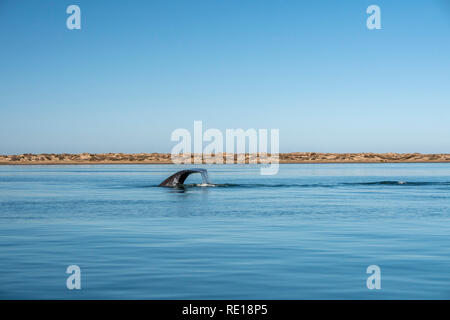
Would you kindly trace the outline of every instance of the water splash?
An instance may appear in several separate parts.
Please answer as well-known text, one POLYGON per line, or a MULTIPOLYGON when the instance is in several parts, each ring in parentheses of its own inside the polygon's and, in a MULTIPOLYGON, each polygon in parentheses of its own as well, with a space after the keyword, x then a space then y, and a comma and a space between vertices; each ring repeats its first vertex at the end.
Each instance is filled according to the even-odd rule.
POLYGON ((200 186, 207 186, 212 184, 210 183, 208 174, 207 170, 203 169, 199 169, 202 176, 202 185, 200 186))

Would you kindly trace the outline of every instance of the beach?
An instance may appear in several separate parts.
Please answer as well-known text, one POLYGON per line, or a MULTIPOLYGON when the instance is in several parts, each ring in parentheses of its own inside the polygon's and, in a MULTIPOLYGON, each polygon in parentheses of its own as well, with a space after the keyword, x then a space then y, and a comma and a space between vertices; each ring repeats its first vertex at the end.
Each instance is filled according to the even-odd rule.
MULTIPOLYGON (((43 154, 0 155, 0 164, 17 165, 30 165, 34 164, 39 165, 52 164, 50 165, 66 164, 172 164, 171 153, 135 153, 131 154, 121 153, 100 153, 94 154, 90 153, 70 154, 65 153, 61 154, 43 154)), ((450 162, 450 154, 433 154, 411 153, 329 153, 307 152, 295 152, 291 153, 283 153, 279 154, 279 162, 282 163, 441 163, 450 162)), ((266 163, 268 159, 261 158, 255 154, 245 154, 245 163, 266 163)), ((233 155, 236 164, 239 155, 233 155)), ((224 163, 231 163, 225 161, 227 154, 223 154, 224 163)), ((205 159, 204 159, 203 163, 214 163, 205 159)), ((190 156, 193 160, 194 155, 190 156)))

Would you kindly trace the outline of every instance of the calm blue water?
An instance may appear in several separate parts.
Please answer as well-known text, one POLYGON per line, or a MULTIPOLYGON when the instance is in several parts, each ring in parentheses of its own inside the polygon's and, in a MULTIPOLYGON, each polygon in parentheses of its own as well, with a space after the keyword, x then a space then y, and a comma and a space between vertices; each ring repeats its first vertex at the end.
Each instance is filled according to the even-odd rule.
POLYGON ((176 171, 187 167, 164 165, 0 166, 0 298, 77 299, 81 298, 186 299, 363 299, 398 298, 413 299, 450 299, 450 164, 290 164, 281 166, 277 176, 260 176, 258 167, 238 166, 206 166, 211 181, 216 187, 194 186, 201 181, 200 175, 188 177, 187 183, 194 184, 184 189, 158 188, 157 184, 176 171), (67 290, 65 269, 73 263, 81 267, 81 290, 67 290), (373 263, 381 268, 381 290, 369 290, 366 286, 366 268, 373 263))

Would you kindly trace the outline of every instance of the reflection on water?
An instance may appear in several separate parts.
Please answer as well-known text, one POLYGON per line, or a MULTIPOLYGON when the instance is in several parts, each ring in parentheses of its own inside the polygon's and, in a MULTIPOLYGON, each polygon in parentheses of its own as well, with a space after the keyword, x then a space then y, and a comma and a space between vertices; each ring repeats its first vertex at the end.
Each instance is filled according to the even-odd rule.
POLYGON ((0 166, 0 298, 133 298, 137 299, 250 298, 285 299, 322 298, 388 298, 450 298, 450 256, 447 251, 450 244, 450 164, 282 164, 277 176, 259 176, 259 166, 204 166, 209 171, 209 180, 206 184, 200 175, 189 177, 181 188, 159 188, 158 184, 176 171, 189 168, 185 166, 154 165, 44 166, 0 166), (66 266, 78 264, 82 271, 82 291, 70 291, 65 288, 66 266), (382 274, 382 289, 378 291, 366 289, 366 267, 373 264, 380 265, 382 274))

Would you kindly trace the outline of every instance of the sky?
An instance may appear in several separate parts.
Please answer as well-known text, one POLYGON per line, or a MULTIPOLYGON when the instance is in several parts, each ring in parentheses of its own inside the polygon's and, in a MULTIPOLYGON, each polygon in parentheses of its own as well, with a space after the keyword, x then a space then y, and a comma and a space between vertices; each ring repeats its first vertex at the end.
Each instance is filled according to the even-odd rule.
POLYGON ((283 0, 150 0, 146 1, 125 0, 62 0, 28 1, 0 0, 0 154, 45 153, 170 152, 175 143, 169 138, 176 128, 185 128, 192 132, 194 120, 202 120, 204 129, 279 129, 281 152, 400 152, 450 153, 450 1, 442 0, 391 1, 366 0, 283 0), (381 30, 369 30, 366 25, 367 6, 377 4, 381 11, 381 30), (81 30, 68 30, 66 8, 73 3, 81 8, 81 30))

